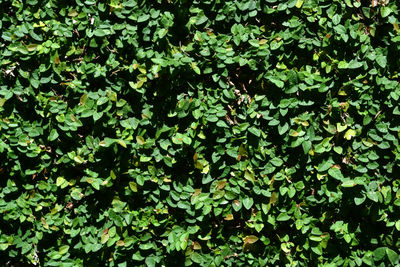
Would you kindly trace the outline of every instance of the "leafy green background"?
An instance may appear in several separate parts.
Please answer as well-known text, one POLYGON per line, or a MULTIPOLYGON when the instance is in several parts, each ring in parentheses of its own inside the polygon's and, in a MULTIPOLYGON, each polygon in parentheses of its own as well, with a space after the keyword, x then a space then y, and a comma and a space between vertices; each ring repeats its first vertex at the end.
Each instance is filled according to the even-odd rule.
POLYGON ((242 0, 146 0, 77 1, 57 0, 2 0, 0 7, 0 265, 33 264, 44 266, 181 266, 185 265, 214 266, 226 265, 245 266, 386 266, 399 264, 400 199, 399 86, 400 46, 398 1, 380 0, 242 0))

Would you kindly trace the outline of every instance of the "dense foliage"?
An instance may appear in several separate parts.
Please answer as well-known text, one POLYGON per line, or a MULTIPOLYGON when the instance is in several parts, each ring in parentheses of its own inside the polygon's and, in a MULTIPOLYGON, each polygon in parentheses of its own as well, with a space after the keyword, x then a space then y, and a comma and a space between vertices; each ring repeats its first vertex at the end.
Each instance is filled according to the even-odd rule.
POLYGON ((201 266, 283 266, 383 266, 399 264, 400 232, 400 145, 399 73, 400 65, 399 2, 386 0, 227 0, 115 0, 105 1, 83 0, 1 0, 0 8, 0 265, 31 264, 43 266, 173 266, 197 264, 201 266))

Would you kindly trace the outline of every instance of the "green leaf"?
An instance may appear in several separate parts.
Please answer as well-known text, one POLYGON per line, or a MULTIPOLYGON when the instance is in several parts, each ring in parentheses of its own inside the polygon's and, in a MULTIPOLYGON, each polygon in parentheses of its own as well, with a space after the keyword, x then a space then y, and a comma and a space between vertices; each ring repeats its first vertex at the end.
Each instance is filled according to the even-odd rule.
POLYGON ((366 200, 366 196, 364 195, 361 197, 356 197, 355 196, 354 201, 356 205, 360 205, 366 200))
POLYGON ((253 206, 254 200, 251 198, 246 198, 244 199, 243 200, 243 206, 248 210, 253 206))
POLYGON ((386 6, 382 6, 380 9, 381 16, 384 18, 390 15, 392 12, 391 8, 386 6))
POLYGON ((249 132, 258 137, 262 136, 261 135, 261 131, 260 130, 253 126, 253 127, 248 128, 249 132))
POLYGON ((66 180, 62 177, 58 177, 56 181, 56 185, 59 186, 61 186, 66 180))
POLYGON ((125 148, 127 148, 127 146, 124 140, 120 139, 116 140, 118 144, 125 148))
POLYGON ((109 234, 103 234, 101 237, 101 242, 100 240, 101 244, 104 244, 108 242, 106 241, 108 241, 110 237, 109 234))
POLYGON ((147 21, 150 17, 150 15, 148 14, 145 14, 141 15, 139 18, 138 16, 137 22, 139 23, 147 21))
POLYGON ((296 3, 296 5, 294 5, 298 8, 301 8, 304 2, 304 0, 297 0, 296 3))
POLYGON ((203 256, 200 254, 196 252, 195 252, 191 254, 190 257, 192 261, 196 263, 201 264, 203 263, 203 256))
POLYGON ((344 181, 341 185, 343 187, 347 188, 349 187, 353 187, 357 185, 354 181, 355 180, 348 180, 344 181))
POLYGON ((245 179, 246 179, 252 182, 255 182, 255 178, 253 173, 248 171, 249 170, 246 170, 244 175, 245 179))
POLYGON ((349 62, 348 68, 352 69, 356 69, 361 67, 363 66, 362 62, 358 62, 353 60, 349 62))
POLYGON ((128 118, 130 119, 123 120, 120 122, 121 126, 126 128, 129 129, 135 129, 137 128, 139 124, 139 120, 135 118, 128 118))
POLYGON ((333 148, 336 153, 341 154, 343 153, 343 148, 339 146, 336 146, 333 148))
POLYGON ((303 150, 305 155, 306 154, 310 151, 312 145, 311 141, 307 140, 308 141, 304 141, 302 144, 303 150))
POLYGON ((201 74, 201 71, 199 67, 193 62, 191 64, 192 69, 199 75, 201 74))
POLYGON ((379 200, 377 193, 375 192, 370 191, 368 192, 367 193, 367 197, 371 200, 375 202, 378 202, 378 198, 379 200))
POLYGON ((289 128, 289 124, 287 122, 282 126, 279 125, 278 127, 278 131, 280 135, 282 135, 287 132, 289 128))
POLYGON ((134 182, 129 182, 129 186, 130 188, 133 192, 137 192, 137 184, 134 182))
POLYGON ((349 129, 349 131, 348 129, 344 135, 344 138, 348 140, 350 140, 356 135, 356 131, 352 129, 349 129))
POLYGON ((144 138, 141 136, 136 136, 136 140, 139 145, 144 145, 146 143, 144 138))
POLYGON ((380 55, 376 57, 376 61, 380 67, 385 68, 387 64, 387 60, 386 56, 380 55))
POLYGON ((70 246, 68 245, 64 245, 59 248, 59 253, 62 255, 66 254, 69 250, 70 246))
POLYGON ((342 125, 341 123, 337 123, 336 126, 338 132, 343 132, 347 127, 347 125, 342 125))
POLYGON ((73 189, 71 193, 71 197, 76 200, 81 200, 83 195, 82 196, 81 190, 80 188, 77 188, 73 189))
POLYGON ((280 213, 277 217, 276 220, 279 221, 286 221, 290 220, 291 217, 285 212, 284 213, 280 213))
POLYGON ((397 264, 398 264, 399 260, 399 254, 397 253, 393 250, 389 248, 386 248, 386 253, 390 262, 393 266, 397 264))
POLYGON ((101 29, 96 29, 93 33, 95 36, 99 37, 103 37, 108 34, 103 30, 101 29))
POLYGON ((74 157, 74 161, 79 164, 81 164, 85 162, 84 159, 82 159, 79 155, 74 157))
POLYGON ((199 16, 198 16, 196 20, 196 25, 200 25, 207 21, 209 19, 203 14, 199 16))
POLYGON ((249 41, 250 45, 252 45, 254 47, 259 47, 259 41, 254 39, 250 40, 249 41))
POLYGON ((349 65, 348 63, 344 61, 340 61, 338 65, 338 68, 341 69, 346 69, 350 66, 349 65))
POLYGON ((328 161, 323 161, 323 162, 319 164, 317 168, 318 170, 318 172, 325 172, 327 170, 331 168, 332 164, 328 161))
POLYGON ((332 177, 338 180, 343 181, 344 179, 343 175, 340 170, 340 169, 336 168, 338 167, 333 167, 328 170, 328 174, 332 177))
POLYGON ((272 158, 270 161, 270 163, 277 167, 278 167, 282 166, 283 162, 283 160, 279 158, 275 157, 276 158, 272 158))
POLYGON ((267 77, 268 79, 269 80, 279 88, 283 88, 284 86, 284 82, 283 82, 278 78, 273 76, 269 76, 267 77))
POLYGON ((141 261, 145 259, 143 258, 145 257, 141 256, 140 251, 136 251, 136 253, 132 254, 132 260, 139 261, 141 261))
POLYGON ((375 261, 379 261, 383 259, 385 257, 386 253, 386 248, 384 247, 380 247, 376 249, 373 252, 373 254, 375 261))
POLYGON ((59 135, 56 129, 52 129, 48 137, 49 142, 50 141, 54 141, 55 140, 59 137, 59 135))

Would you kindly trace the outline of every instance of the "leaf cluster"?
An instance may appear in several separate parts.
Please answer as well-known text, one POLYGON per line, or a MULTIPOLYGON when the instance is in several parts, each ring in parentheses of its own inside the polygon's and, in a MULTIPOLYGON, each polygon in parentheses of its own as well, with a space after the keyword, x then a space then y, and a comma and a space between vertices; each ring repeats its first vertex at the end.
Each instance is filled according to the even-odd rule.
POLYGON ((0 265, 30 264, 44 266, 226 266, 383 266, 399 264, 400 234, 400 148, 399 71, 400 67, 399 2, 383 0, 242 0, 143 0, 77 1, 54 0, 2 1, 0 6, 0 265))

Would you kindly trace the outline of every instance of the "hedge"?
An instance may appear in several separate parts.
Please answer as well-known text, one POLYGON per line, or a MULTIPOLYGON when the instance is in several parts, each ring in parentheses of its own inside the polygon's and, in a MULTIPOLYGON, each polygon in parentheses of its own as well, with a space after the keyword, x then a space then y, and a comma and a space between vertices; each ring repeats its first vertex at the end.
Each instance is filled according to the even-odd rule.
POLYGON ((400 265, 400 145, 399 73, 400 63, 399 2, 386 0, 213 0, 115 0, 105 1, 83 0, 1 0, 0 8, 0 265, 5 266, 279 266, 377 266, 400 265))

